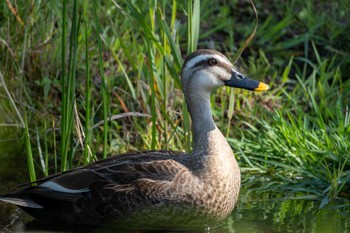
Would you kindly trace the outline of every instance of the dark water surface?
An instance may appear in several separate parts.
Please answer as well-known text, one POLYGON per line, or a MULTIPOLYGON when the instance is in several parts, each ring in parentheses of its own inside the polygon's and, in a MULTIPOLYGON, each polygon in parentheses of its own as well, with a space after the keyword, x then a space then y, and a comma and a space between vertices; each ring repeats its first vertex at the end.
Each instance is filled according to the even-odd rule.
MULTIPOLYGON (((251 192, 243 189, 241 193, 239 202, 231 216, 222 226, 201 231, 202 232, 227 233, 283 233, 288 232, 299 233, 350 233, 350 207, 349 205, 342 208, 326 207, 319 210, 319 202, 300 200, 286 200, 273 193, 263 193, 251 192)), ((12 205, 0 202, 0 232, 94 232, 98 233, 121 232, 124 231, 105 227, 95 228, 69 228, 59 229, 51 227, 36 226, 30 223, 31 217, 22 212, 21 210, 12 205)), ((23 160, 18 160, 18 155, 16 158, 6 157, 0 158, 0 193, 10 192, 10 188, 29 180, 25 158, 23 155, 23 160)), ((130 231, 140 233, 142 231, 130 231)))

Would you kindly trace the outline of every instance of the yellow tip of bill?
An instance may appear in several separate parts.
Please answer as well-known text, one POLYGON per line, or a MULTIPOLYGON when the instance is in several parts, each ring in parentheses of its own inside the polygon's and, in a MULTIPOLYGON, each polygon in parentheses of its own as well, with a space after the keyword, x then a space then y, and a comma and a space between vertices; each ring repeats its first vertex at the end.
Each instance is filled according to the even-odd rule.
POLYGON ((254 91, 259 91, 257 92, 262 91, 268 91, 270 88, 268 85, 262 82, 260 82, 257 88, 254 89, 254 91))

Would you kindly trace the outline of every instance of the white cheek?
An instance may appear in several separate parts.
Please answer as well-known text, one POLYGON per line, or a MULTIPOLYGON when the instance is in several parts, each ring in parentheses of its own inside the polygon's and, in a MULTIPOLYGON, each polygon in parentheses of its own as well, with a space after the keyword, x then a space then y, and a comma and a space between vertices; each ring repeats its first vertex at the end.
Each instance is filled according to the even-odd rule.
POLYGON ((215 88, 221 86, 225 85, 224 84, 221 80, 219 80, 217 76, 209 73, 209 74, 204 72, 204 74, 202 75, 196 76, 199 78, 196 80, 198 88, 199 87, 203 87, 205 89, 210 91, 215 88))

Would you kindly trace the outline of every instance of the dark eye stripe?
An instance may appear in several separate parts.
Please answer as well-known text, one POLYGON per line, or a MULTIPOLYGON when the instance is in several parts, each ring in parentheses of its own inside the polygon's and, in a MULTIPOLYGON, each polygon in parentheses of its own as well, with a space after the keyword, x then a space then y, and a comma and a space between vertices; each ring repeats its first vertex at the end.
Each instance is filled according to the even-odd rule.
POLYGON ((202 60, 194 64, 191 68, 191 69, 195 69, 199 67, 206 66, 208 65, 206 58, 205 60, 202 60))
MULTIPOLYGON (((208 59, 202 60, 194 64, 191 68, 192 70, 196 70, 209 66, 208 63, 209 60, 214 58, 212 58, 208 59)), ((225 63, 219 62, 221 61, 216 60, 217 62, 216 66, 224 68, 228 73, 231 73, 232 71, 232 67, 229 65, 225 63)))

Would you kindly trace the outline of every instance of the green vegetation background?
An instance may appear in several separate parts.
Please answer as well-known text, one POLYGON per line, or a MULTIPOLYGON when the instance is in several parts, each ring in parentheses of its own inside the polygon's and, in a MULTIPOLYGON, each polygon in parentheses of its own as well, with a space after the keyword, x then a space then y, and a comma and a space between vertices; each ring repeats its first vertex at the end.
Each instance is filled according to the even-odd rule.
POLYGON ((134 1, 18 1, 10 5, 8 1, 2 1, 0 12, 0 157, 26 157, 31 179, 76 167, 110 155, 133 150, 163 149, 178 150, 190 150, 190 124, 180 85, 179 75, 184 57, 197 48, 214 48, 226 54, 242 72, 271 86, 271 92, 258 94, 240 90, 218 89, 211 98, 214 117, 219 127, 226 135, 240 163, 242 169, 244 186, 254 190, 280 190, 289 198, 320 200, 320 208, 332 200, 349 199, 350 193, 350 5, 349 0, 327 1, 317 0, 256 1, 255 5, 259 16, 259 23, 255 36, 240 56, 239 51, 254 29, 256 23, 254 11, 249 1, 210 1, 141 0, 134 1))

